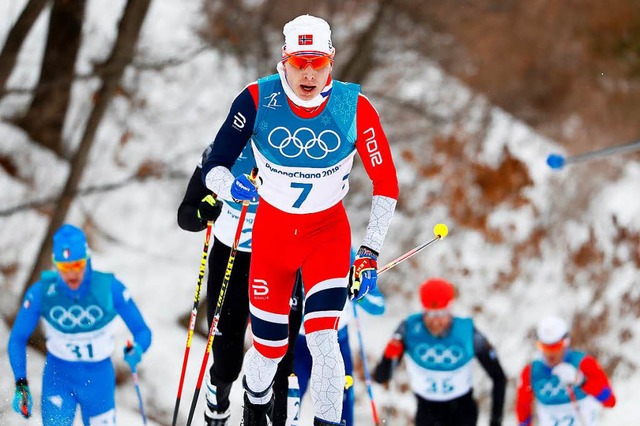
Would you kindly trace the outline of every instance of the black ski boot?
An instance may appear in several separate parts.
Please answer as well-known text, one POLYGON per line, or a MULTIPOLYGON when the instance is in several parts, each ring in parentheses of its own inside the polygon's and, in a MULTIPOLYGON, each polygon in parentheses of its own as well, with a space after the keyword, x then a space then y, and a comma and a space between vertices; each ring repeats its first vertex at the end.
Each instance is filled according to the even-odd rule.
POLYGON ((229 426, 230 410, 229 396, 231 389, 231 384, 218 380, 211 376, 210 377, 207 383, 206 406, 204 416, 205 422, 205 426, 229 426))
POLYGON ((331 422, 314 417, 314 421, 313 425, 316 426, 346 426, 346 422, 344 419, 342 422, 338 423, 331 422))
POLYGON ((205 426, 228 426, 229 424, 230 413, 230 409, 225 410, 227 411, 222 412, 211 410, 207 408, 204 414, 205 422, 205 426))
POLYGON ((241 425, 244 426, 273 426, 273 415, 274 401, 273 396, 267 404, 252 404, 248 398, 247 393, 245 393, 244 398, 243 418, 241 425))
POLYGON ((243 386, 245 390, 244 397, 243 417, 241 426, 273 426, 274 395, 266 404, 252 404, 248 398, 249 393, 253 398, 261 398, 267 395, 271 389, 271 385, 264 391, 259 393, 255 393, 249 389, 246 383, 246 378, 243 378, 243 386))

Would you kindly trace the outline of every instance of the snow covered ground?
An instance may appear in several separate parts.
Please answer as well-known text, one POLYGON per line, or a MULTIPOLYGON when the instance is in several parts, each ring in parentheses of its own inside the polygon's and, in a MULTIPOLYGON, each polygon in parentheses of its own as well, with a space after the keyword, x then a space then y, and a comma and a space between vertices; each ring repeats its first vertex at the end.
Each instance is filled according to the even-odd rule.
MULTIPOLYGON (((388 298, 388 310, 384 317, 360 317, 370 367, 374 364, 397 323, 409 313, 420 309, 415 290, 426 277, 440 275, 457 284, 460 292, 455 312, 475 317, 477 325, 494 342, 509 378, 505 425, 514 424, 513 405, 517 374, 535 351, 531 332, 540 315, 555 313, 601 326, 578 340, 605 362, 618 364, 612 381, 619 400, 616 408, 603 414, 603 426, 639 425, 637 355, 640 351, 638 267, 638 246, 619 236, 623 230, 635 236, 640 232, 639 163, 615 157, 593 166, 583 165, 552 173, 544 163, 547 154, 560 148, 446 76, 437 67, 402 48, 386 54, 389 63, 415 64, 401 69, 381 67, 362 85, 366 94, 394 90, 403 100, 420 104, 442 119, 426 130, 411 116, 406 120, 381 99, 370 96, 379 109, 392 144, 400 178, 402 198, 380 260, 382 265, 432 237, 431 227, 440 221, 449 225, 450 235, 383 276, 379 285, 388 298), (522 203, 497 203, 486 218, 490 234, 453 220, 455 204, 449 197, 454 178, 468 172, 471 157, 477 166, 499 167, 506 151, 525 165, 531 183, 517 194, 522 203), (433 147, 432 139, 463 135, 465 143, 457 158, 433 147), (575 268, 575 255, 584 246, 600 254, 596 261, 575 268), (437 163, 440 173, 428 176, 424 167, 437 163)), ((170 424, 187 332, 175 320, 190 311, 204 235, 181 231, 175 222, 176 211, 193 168, 225 116, 233 96, 258 75, 213 52, 204 52, 164 71, 128 69, 124 85, 135 94, 135 102, 117 98, 100 130, 81 186, 102 185, 127 179, 148 159, 162 165, 163 177, 129 184, 113 191, 78 197, 67 221, 88 227, 96 269, 112 271, 128 286, 154 332, 154 341, 139 370, 141 388, 150 424, 170 424), (169 172, 182 173, 185 178, 170 178, 169 172), (121 144, 125 132, 131 137, 121 144)), ((25 99, 18 95, 0 101, 0 155, 13 159, 20 166, 17 179, 0 169, 0 210, 57 194, 69 170, 65 163, 31 143, 25 135, 6 121, 14 109, 24 105, 25 99)), ((0 272, 0 313, 4 316, 18 308, 21 288, 26 280, 46 226, 46 217, 33 209, 0 217, 0 271, 15 263, 16 272, 0 272)), ((145 62, 186 57, 199 46, 194 33, 199 20, 198 1, 165 0, 152 3, 139 48, 145 62)), ((89 17, 78 69, 88 71, 92 61, 107 56, 123 1, 104 2, 89 1, 89 17)), ((29 351, 29 378, 36 402, 34 419, 25 422, 10 409, 14 386, 6 352, 9 329, 0 320, 0 425, 39 425, 39 403, 42 356, 29 351)), ((370 190, 360 163, 352 174, 352 191, 346 198, 356 245, 363 235, 369 211, 370 190)), ((46 21, 41 19, 29 40, 9 85, 28 88, 36 79, 46 21)), ((401 371, 394 390, 373 386, 379 408, 394 404, 402 417, 388 420, 389 425, 406 425, 414 409, 413 397, 405 390, 406 377, 401 371)), ((74 86, 73 113, 65 132, 77 144, 82 118, 97 82, 88 80, 74 86)), ((133 382, 129 381, 117 388, 118 425, 141 424, 133 382)), ((180 417, 186 419, 206 340, 197 336, 193 343, 180 417)), ((366 389, 362 377, 356 377, 357 426, 372 425, 366 389)), ((0 21, 0 37, 4 37, 25 1, 11 0, 0 4, 0 15, 13 17, 0 21)), ((479 368, 475 377, 481 405, 481 424, 487 424, 488 385, 485 375, 479 368)), ((233 425, 240 416, 240 385, 232 393, 233 425)), ((311 424, 311 405, 303 403, 303 425, 311 424)), ((479 192, 478 182, 466 182, 465 197, 479 192)), ((123 345, 129 336, 122 326, 118 340, 123 345)), ((124 363, 117 352, 115 362, 126 372, 124 363)), ((202 395, 195 421, 202 418, 202 395)), ((357 355, 357 342, 352 332, 353 350, 357 355)))

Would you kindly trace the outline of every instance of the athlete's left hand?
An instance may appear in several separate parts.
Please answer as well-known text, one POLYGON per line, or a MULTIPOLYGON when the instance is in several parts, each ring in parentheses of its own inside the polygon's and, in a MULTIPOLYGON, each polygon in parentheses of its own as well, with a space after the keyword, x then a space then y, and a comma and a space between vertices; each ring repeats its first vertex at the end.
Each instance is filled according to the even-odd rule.
POLYGON ((552 368, 552 374, 558 377, 560 383, 566 386, 581 386, 584 382, 584 377, 583 373, 570 363, 563 362, 552 368))
POLYGON ((356 255, 356 257, 350 270, 348 288, 349 297, 353 300, 360 300, 369 291, 375 287, 377 282, 377 259, 378 253, 365 246, 361 246, 356 255))
POLYGON ((133 372, 135 372, 137 366, 141 360, 143 352, 141 347, 136 343, 131 344, 129 341, 123 349, 124 355, 124 359, 130 367, 133 372))

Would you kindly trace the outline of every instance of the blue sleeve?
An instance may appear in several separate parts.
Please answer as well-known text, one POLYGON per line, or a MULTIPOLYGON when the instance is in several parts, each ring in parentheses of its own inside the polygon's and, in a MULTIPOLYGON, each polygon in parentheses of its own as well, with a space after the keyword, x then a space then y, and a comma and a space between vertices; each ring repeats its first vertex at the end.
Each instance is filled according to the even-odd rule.
POLYGON ((227 117, 211 145, 211 149, 206 157, 203 161, 202 170, 202 177, 203 181, 210 170, 217 166, 223 166, 231 170, 234 163, 239 156, 251 137, 257 112, 253 98, 248 88, 245 88, 236 98, 232 104, 231 108, 227 117))
POLYGON ((152 336, 151 331, 145 322, 140 311, 131 296, 128 290, 121 282, 114 278, 112 286, 114 306, 116 310, 123 320, 133 335, 134 342, 141 346, 145 353, 151 344, 152 336))
POLYGON ((386 307, 386 303, 384 295, 381 293, 377 287, 373 287, 362 299, 360 299, 355 302, 369 314, 377 316, 384 314, 386 307))
POLYGON ((42 284, 38 282, 28 289, 20 309, 15 320, 10 336, 8 344, 8 355, 15 380, 28 378, 26 368, 27 362, 26 351, 27 341, 37 326, 41 313, 41 292, 42 284))

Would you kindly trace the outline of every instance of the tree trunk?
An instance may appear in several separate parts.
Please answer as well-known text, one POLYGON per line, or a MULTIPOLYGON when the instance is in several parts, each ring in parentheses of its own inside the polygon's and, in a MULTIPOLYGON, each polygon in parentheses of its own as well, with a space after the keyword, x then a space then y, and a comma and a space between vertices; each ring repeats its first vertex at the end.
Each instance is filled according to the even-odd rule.
POLYGON ((23 128, 30 136, 33 141, 63 156, 63 144, 62 133, 75 72, 75 65, 80 43, 86 1, 82 0, 55 0, 51 12, 48 34, 39 82, 35 89, 33 100, 25 116, 18 119, 17 124, 23 128))
POLYGON ((116 92, 125 69, 132 62, 134 51, 142 25, 150 4, 150 0, 129 0, 126 5, 118 29, 118 35, 111 53, 104 66, 104 77, 102 85, 97 94, 95 104, 90 116, 78 149, 72 158, 70 172, 56 208, 44 238, 35 264, 22 292, 22 298, 31 284, 39 279, 41 271, 50 264, 53 234, 63 223, 73 199, 73 194, 77 191, 96 132, 107 109, 116 92))
POLYGON ((6 83, 14 68, 18 55, 23 43, 36 20, 49 0, 30 0, 25 7, 8 34, 5 44, 0 54, 0 98, 4 95, 6 83))
POLYGON ((363 81, 371 68, 372 60, 372 51, 376 34, 380 28, 382 22, 388 10, 390 10, 391 0, 381 0, 378 4, 378 8, 374 17, 365 31, 360 36, 357 43, 357 47, 353 51, 351 57, 346 61, 346 65, 341 69, 337 78, 343 81, 363 81))

